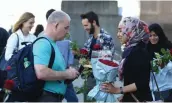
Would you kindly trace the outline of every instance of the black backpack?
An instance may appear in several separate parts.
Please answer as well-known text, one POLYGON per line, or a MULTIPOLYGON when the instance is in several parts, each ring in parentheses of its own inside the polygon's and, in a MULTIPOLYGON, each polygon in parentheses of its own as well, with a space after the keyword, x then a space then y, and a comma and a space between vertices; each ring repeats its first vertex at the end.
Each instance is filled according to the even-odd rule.
MULTIPOLYGON (((36 96, 40 96, 42 92, 44 84, 44 81, 42 80, 38 80, 36 74, 35 75, 34 62, 34 56, 32 51, 33 49, 33 44, 39 40, 41 39, 45 39, 49 41, 48 39, 44 37, 39 37, 41 38, 36 39, 33 43, 26 46, 11 57, 11 58, 7 63, 6 72, 7 70, 7 79, 9 80, 13 80, 14 82, 14 89, 13 87, 12 92, 20 92, 28 94, 30 94, 34 97, 36 96)), ((50 43, 51 47, 51 55, 49 63, 48 68, 52 68, 52 66, 54 62, 55 56, 55 51, 51 43, 50 43)), ((38 47, 37 49, 39 49, 38 47)), ((30 98, 32 98, 31 96, 30 98)))

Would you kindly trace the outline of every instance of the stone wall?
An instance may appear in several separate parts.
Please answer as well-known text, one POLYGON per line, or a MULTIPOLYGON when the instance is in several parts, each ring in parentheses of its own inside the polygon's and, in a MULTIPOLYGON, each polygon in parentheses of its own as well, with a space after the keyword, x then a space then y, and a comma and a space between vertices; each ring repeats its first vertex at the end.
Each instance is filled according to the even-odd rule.
POLYGON ((141 10, 140 8, 141 13, 140 14, 140 18, 149 24, 154 23, 159 23, 162 27, 168 38, 168 39, 172 41, 172 34, 171 36, 172 32, 172 1, 141 1, 140 4, 141 10))
POLYGON ((72 20, 71 21, 70 34, 72 35, 72 39, 75 40, 76 40, 80 47, 83 47, 83 45, 87 39, 88 37, 88 35, 86 31, 85 32, 81 23, 80 15, 89 11, 93 11, 98 14, 99 18, 99 22, 101 27, 103 28, 111 34, 115 42, 116 47, 119 51, 120 49, 120 44, 116 37, 117 29, 118 24, 121 18, 122 17, 118 16, 118 12, 117 1, 62 1, 62 10, 69 14, 72 20))

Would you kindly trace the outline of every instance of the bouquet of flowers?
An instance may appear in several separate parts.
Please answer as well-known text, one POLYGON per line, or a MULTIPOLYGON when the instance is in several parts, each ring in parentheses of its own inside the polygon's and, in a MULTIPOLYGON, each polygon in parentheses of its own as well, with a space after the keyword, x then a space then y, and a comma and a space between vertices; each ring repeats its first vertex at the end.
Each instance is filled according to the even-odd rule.
POLYGON ((84 79, 88 78, 91 74, 92 72, 92 68, 90 64, 90 61, 88 55, 89 55, 89 51, 87 49, 83 48, 81 49, 80 50, 80 54, 79 55, 80 59, 79 60, 79 64, 83 66, 84 68, 83 72, 81 73, 81 77, 84 79))
POLYGON ((80 59, 79 63, 82 65, 89 65, 89 61, 88 56, 89 53, 87 49, 83 48, 81 50, 80 48, 80 52, 79 56, 80 54, 80 59))
POLYGON ((170 61, 171 63, 172 57, 172 49, 168 50, 165 50, 163 47, 161 50, 161 54, 157 53, 155 53, 155 58, 153 58, 153 61, 152 59, 151 64, 153 72, 156 72, 158 74, 160 70, 169 64, 170 61))
POLYGON ((93 69, 93 73, 96 80, 96 85, 88 94, 88 98, 89 96, 92 100, 93 98, 97 100, 95 101, 102 102, 113 102, 117 101, 117 99, 114 94, 112 94, 101 91, 100 85, 104 82, 108 82, 112 83, 116 81, 116 77, 118 74, 118 62, 114 61, 116 60, 111 61, 111 59, 107 58, 99 58, 97 62, 95 67, 93 69))

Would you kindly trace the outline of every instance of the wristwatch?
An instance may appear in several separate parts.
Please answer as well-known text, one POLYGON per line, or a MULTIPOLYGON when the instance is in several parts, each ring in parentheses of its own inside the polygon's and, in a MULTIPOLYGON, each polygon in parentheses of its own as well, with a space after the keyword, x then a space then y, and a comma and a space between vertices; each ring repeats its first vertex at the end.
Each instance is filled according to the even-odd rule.
POLYGON ((124 94, 123 89, 124 88, 120 87, 120 94, 124 94))

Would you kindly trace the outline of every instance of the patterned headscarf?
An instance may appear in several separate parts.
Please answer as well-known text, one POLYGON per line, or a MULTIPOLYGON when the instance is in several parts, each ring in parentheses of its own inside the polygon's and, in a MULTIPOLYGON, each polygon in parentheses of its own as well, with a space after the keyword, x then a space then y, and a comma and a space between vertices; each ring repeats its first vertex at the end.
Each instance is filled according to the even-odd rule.
POLYGON ((125 62, 126 57, 129 55, 133 47, 137 45, 138 43, 142 41, 146 43, 148 43, 149 39, 149 30, 147 24, 140 20, 136 18, 130 17, 125 17, 127 18, 123 18, 120 22, 118 28, 120 28, 122 33, 122 35, 126 35, 129 38, 127 42, 126 43, 123 54, 122 58, 123 56, 123 58, 120 64, 119 69, 120 79, 124 78, 123 77, 123 65, 125 62))
POLYGON ((136 18, 130 17, 126 17, 124 18, 120 21, 118 28, 119 27, 122 31, 122 35, 126 35, 129 39, 126 44, 126 47, 129 47, 127 46, 131 47, 137 45, 137 43, 141 42, 139 41, 148 42, 149 38, 149 31, 148 27, 146 23, 136 18))

